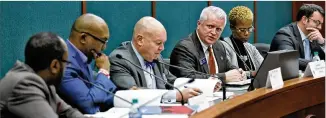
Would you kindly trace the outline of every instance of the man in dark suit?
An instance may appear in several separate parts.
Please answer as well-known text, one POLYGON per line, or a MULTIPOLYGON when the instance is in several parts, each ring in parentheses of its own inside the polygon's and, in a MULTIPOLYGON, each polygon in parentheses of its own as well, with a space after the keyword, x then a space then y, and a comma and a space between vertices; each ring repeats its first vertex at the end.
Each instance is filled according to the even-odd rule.
POLYGON ((300 56, 299 61, 299 66, 300 70, 305 70, 305 69, 307 65, 312 59, 314 52, 318 52, 319 56, 321 59, 325 59, 325 54, 324 50, 325 46, 325 37, 324 39, 319 31, 320 30, 321 30, 323 23, 325 14, 323 9, 319 6, 314 4, 306 4, 302 6, 301 6, 297 15, 297 22, 292 23, 280 29, 275 35, 273 39, 271 44, 270 51, 283 50, 297 50, 300 56))
POLYGON ((0 83, 0 118, 42 118, 49 117, 47 118, 68 117, 73 118, 80 117, 84 117, 81 113, 73 108, 67 104, 57 95, 55 87, 60 83, 67 60, 68 55, 67 48, 62 38, 55 34, 51 33, 43 32, 45 33, 39 33, 31 37, 27 43, 25 50, 25 65, 23 62, 17 61, 13 68, 7 73, 0 83))
POLYGON ((106 47, 107 42, 109 37, 109 30, 107 25, 105 21, 101 18, 95 15, 91 14, 84 14, 77 19, 71 29, 69 40, 65 41, 68 47, 69 55, 68 60, 72 62, 71 64, 67 65, 62 82, 61 82, 59 94, 65 100, 73 106, 79 109, 82 113, 93 114, 100 111, 105 111, 109 108, 113 106, 113 95, 106 92, 97 87, 99 86, 106 90, 113 92, 115 91, 116 87, 112 82, 109 75, 110 65, 108 58, 105 54, 99 52, 103 51, 106 47), (95 59, 95 65, 99 70, 97 74, 94 74, 90 63, 95 59), (89 82, 94 84, 98 86, 90 85, 89 82))
MULTIPOLYGON (((133 37, 131 42, 125 43, 121 46, 117 48, 110 54, 111 68, 110 72, 113 82, 117 85, 118 89, 126 90, 127 89, 137 89, 141 88, 158 89, 170 89, 171 86, 166 85, 164 81, 171 83, 177 78, 169 72, 163 65, 153 61, 156 59, 162 61, 160 53, 164 48, 164 44, 167 39, 166 36, 166 31, 163 25, 153 17, 142 17, 136 24, 134 28, 133 37), (160 80, 156 78, 144 71, 145 70, 165 80, 160 80), (136 68, 133 64, 132 65, 129 61, 137 65, 143 69, 136 68), (121 55, 123 57, 121 59, 116 57, 117 55, 121 55)), ((162 97, 162 102, 170 102, 181 101, 181 95, 175 91, 171 91, 166 95, 162 97)), ((187 88, 182 91, 183 96, 185 101, 190 97, 195 96, 199 94, 200 90, 195 88, 187 88)))
MULTIPOLYGON (((230 63, 226 56, 226 52, 225 48, 219 40, 218 40, 225 26, 226 22, 226 14, 223 10, 219 8, 214 6, 210 6, 203 9, 203 10, 197 23, 197 27, 196 31, 191 34, 185 39, 180 40, 173 50, 170 56, 170 63, 173 65, 179 66, 191 69, 197 71, 205 73, 213 74, 217 74, 220 79, 226 79, 226 81, 239 81, 245 78, 245 73, 241 74, 242 70, 237 68, 230 63)), ((187 70, 170 67, 170 72, 178 77, 189 77, 204 78, 208 78, 208 76, 204 76, 201 74, 196 74, 190 73, 187 70)))

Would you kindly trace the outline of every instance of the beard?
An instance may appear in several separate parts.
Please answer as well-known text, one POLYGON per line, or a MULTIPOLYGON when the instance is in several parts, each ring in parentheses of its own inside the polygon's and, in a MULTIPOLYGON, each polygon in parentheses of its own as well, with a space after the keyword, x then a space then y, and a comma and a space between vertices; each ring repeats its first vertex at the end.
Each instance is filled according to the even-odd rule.
POLYGON ((61 67, 59 72, 55 78, 54 79, 53 85, 57 87, 60 85, 64 74, 64 69, 62 64, 61 63, 61 67))

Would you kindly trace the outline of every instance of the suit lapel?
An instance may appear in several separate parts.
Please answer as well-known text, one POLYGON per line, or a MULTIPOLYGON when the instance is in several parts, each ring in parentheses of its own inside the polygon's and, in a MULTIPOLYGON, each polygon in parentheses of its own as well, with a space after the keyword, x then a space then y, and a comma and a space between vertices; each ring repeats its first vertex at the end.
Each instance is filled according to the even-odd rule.
MULTIPOLYGON (((69 52, 69 56, 68 60, 72 62, 73 65, 70 66, 73 68, 78 68, 83 72, 81 73, 77 73, 80 74, 84 74, 82 75, 86 76, 86 78, 84 77, 82 78, 87 79, 90 81, 93 80, 89 78, 91 78, 90 74, 92 74, 89 70, 88 66, 86 65, 88 64, 83 64, 83 62, 81 58, 80 57, 80 56, 68 41, 67 39, 66 43, 69 51, 68 54, 69 52)), ((69 66, 68 64, 67 67, 69 66)))
POLYGON ((204 73, 208 73, 209 72, 208 69, 208 65, 205 55, 203 51, 203 49, 197 35, 196 31, 191 35, 193 36, 191 36, 195 46, 197 49, 196 49, 198 53, 198 58, 199 56, 198 60, 201 70, 203 70, 204 73))
POLYGON ((302 38, 300 34, 299 30, 297 26, 297 23, 292 23, 291 26, 292 31, 293 29, 293 33, 294 35, 296 40, 297 40, 299 47, 298 49, 302 59, 303 57, 304 59, 304 54, 305 56, 304 52, 304 48, 302 38))
MULTIPOLYGON (((158 76, 159 77, 165 81, 166 81, 164 77, 163 79, 163 76, 161 72, 162 72, 162 68, 160 64, 156 63, 154 65, 153 72, 154 70, 154 75, 158 76)), ((158 80, 158 78, 155 78, 156 82, 156 88, 159 89, 165 89, 165 85, 164 87, 165 83, 161 80, 158 80)))
MULTIPOLYGON (((139 65, 141 68, 141 65, 131 45, 131 41, 128 45, 127 43, 127 47, 131 55, 131 57, 130 61, 137 65, 139 65)), ((140 79, 139 77, 138 80, 142 87, 147 87, 146 79, 145 78, 144 71, 136 67, 135 67, 137 71, 138 75, 140 75, 140 79)), ((132 66, 134 66, 133 64, 132 66)))

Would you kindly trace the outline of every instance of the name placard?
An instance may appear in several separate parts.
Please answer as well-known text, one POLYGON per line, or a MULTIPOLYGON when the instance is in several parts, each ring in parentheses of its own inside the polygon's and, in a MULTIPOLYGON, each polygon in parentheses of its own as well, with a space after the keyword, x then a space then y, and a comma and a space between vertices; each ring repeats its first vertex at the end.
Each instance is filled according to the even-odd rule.
POLYGON ((306 68, 304 73, 304 77, 314 76, 312 77, 315 78, 325 77, 325 64, 324 60, 319 60, 321 61, 309 62, 306 68))
POLYGON ((268 74, 266 84, 266 88, 278 89, 279 88, 283 86, 284 84, 282 77, 281 70, 281 68, 279 67, 275 69, 269 71, 268 74))

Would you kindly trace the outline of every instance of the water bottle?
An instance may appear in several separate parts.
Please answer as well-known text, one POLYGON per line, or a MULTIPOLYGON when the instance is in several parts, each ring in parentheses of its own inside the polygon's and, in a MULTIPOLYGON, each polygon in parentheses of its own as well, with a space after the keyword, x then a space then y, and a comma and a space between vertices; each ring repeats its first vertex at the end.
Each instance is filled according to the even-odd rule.
POLYGON ((314 52, 314 55, 312 60, 313 62, 316 61, 320 61, 320 56, 319 58, 318 52, 314 52))
POLYGON ((131 109, 130 107, 129 118, 142 118, 142 115, 138 108, 137 103, 138 105, 138 99, 134 99, 136 98, 132 99, 132 106, 131 109))

